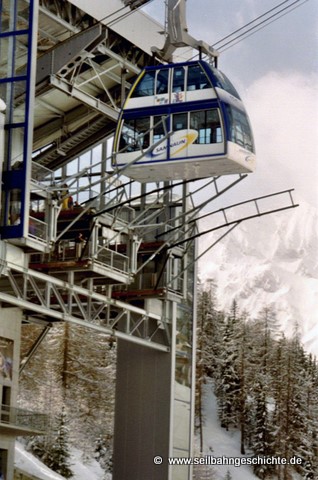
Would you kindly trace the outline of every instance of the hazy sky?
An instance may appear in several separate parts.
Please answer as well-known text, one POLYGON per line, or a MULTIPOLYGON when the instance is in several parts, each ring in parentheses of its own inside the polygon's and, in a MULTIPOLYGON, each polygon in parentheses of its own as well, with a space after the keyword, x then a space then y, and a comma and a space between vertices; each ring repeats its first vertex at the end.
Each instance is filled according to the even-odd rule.
MULTIPOLYGON (((232 81, 240 93, 248 111, 254 132, 258 164, 256 172, 252 174, 233 191, 228 203, 289 188, 296 188, 295 198, 298 202, 305 201, 318 208, 318 4, 317 0, 308 0, 298 3, 299 7, 258 32, 222 53, 219 60, 219 67, 232 81)), ((283 0, 187 0, 187 20, 189 33, 197 39, 201 39, 212 45, 228 34, 279 4, 283 0)), ((164 0, 154 0, 145 10, 163 24, 164 18, 164 0)), ((291 0, 281 7, 291 4, 291 0)))

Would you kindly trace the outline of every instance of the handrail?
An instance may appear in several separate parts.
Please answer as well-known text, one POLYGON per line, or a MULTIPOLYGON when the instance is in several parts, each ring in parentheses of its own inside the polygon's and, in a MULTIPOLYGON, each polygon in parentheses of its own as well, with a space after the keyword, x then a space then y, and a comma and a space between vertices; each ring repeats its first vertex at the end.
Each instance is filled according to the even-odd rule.
POLYGON ((105 246, 99 249, 96 257, 94 257, 94 260, 103 265, 107 265, 115 270, 125 273, 129 273, 129 258, 125 255, 110 249, 105 246))
POLYGON ((27 429, 40 431, 41 432, 45 432, 47 428, 48 424, 48 415, 31 411, 16 407, 12 407, 8 405, 0 405, 0 425, 5 424, 17 427, 23 427, 27 429))
POLYGON ((46 242, 48 237, 48 227, 47 223, 31 215, 30 214, 29 221, 29 236, 46 242))

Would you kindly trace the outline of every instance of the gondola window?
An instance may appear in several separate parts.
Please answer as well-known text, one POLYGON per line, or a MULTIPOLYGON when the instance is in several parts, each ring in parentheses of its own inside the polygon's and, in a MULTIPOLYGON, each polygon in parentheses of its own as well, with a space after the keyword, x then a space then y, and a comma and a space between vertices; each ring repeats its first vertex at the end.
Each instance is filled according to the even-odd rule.
POLYGON ((180 92, 185 90, 184 84, 185 80, 185 72, 183 67, 179 67, 174 69, 173 78, 173 84, 172 91, 175 92, 180 92))
POLYGON ((251 130, 246 114, 235 108, 227 105, 228 115, 230 122, 230 139, 235 143, 242 146, 253 153, 254 149, 251 130))
POLYGON ((141 81, 137 84, 131 95, 133 97, 141 97, 154 95, 155 76, 155 72, 146 72, 141 81))
POLYGON ((148 116, 136 119, 125 119, 124 123, 121 136, 120 149, 129 152, 147 148, 149 144, 150 120, 148 116))
POLYGON ((200 144, 205 144, 220 143, 223 141, 222 134, 221 125, 218 111, 216 108, 211 110, 195 111, 190 113, 190 128, 198 131, 198 135, 197 139, 195 143, 200 144))
POLYGON ((168 93, 168 89, 169 71, 168 69, 162 69, 157 72, 156 87, 156 94, 159 95, 168 93))
POLYGON ((188 68, 187 89, 188 91, 199 90, 209 88, 211 88, 211 85, 205 73, 199 65, 195 65, 193 66, 189 66, 188 68))

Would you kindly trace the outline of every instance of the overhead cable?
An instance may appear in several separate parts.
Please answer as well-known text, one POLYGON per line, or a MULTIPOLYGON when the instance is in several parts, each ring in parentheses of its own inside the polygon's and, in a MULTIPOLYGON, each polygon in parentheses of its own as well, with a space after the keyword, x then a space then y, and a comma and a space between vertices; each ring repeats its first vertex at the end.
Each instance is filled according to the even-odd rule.
POLYGON ((262 18, 278 8, 282 5, 289 2, 291 0, 284 0, 284 1, 277 5, 271 9, 260 15, 251 21, 247 23, 243 26, 239 28, 231 33, 227 35, 213 45, 215 48, 217 44, 221 43, 242 30, 251 25, 255 22, 261 18, 262 18))
MULTIPOLYGON (((269 14, 273 9, 270 10, 259 17, 258 17, 244 26, 228 35, 212 46, 220 52, 223 52, 246 38, 250 36, 286 15, 295 9, 301 6, 310 0, 295 0, 295 1, 281 9, 274 14, 259 22, 255 25, 244 32, 236 36, 230 40, 217 47, 214 46, 224 41, 224 40, 229 38, 237 32, 244 30, 248 26, 252 24, 260 18, 261 18, 269 14)), ((276 9, 280 6, 278 5, 275 9, 276 9)))

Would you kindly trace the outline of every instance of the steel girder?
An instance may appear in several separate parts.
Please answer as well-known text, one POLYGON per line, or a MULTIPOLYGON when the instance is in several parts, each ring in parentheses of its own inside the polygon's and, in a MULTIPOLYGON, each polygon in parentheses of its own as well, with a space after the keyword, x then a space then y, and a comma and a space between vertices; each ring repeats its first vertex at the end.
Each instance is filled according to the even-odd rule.
POLYGON ((8 262, 2 262, 2 276, 0 280, 1 287, 0 298, 2 305, 12 305, 20 307, 23 311, 25 320, 43 324, 66 321, 107 333, 111 336, 118 337, 162 351, 169 351, 170 343, 170 326, 162 316, 111 298, 106 290, 101 288, 101 293, 90 285, 86 288, 72 283, 73 272, 69 272, 68 282, 46 274, 8 262))

